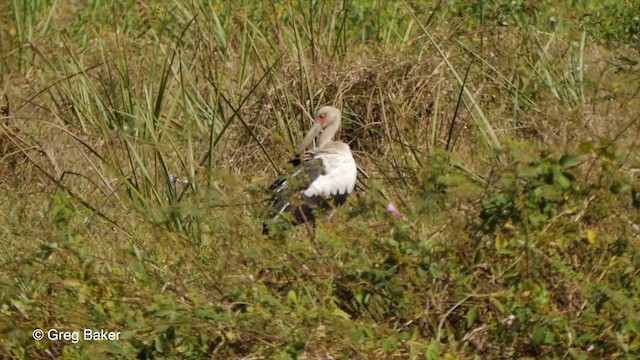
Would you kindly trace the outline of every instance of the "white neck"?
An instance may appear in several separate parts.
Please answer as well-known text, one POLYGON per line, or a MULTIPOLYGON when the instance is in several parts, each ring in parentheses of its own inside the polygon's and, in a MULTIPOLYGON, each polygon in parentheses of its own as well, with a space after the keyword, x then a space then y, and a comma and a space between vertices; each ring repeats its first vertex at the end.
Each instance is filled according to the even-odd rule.
POLYGON ((318 138, 316 146, 320 148, 324 147, 327 144, 333 141, 333 139, 340 126, 340 122, 339 120, 334 122, 323 130, 321 134, 318 138))

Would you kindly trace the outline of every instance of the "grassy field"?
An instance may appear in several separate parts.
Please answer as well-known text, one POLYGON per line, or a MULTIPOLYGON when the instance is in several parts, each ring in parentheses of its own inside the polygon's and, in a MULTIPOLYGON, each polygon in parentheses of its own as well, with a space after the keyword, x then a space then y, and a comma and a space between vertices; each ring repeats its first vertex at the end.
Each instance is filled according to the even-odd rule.
POLYGON ((560 358, 583 359, 638 359, 640 347, 640 4, 632 0, 576 1, 364 1, 205 1, 7 0, 0 9, 0 357, 22 359, 80 358, 349 359, 560 358), (338 138, 350 144, 360 168, 360 188, 330 220, 319 224, 315 241, 304 226, 283 231, 268 239, 260 234, 269 204, 268 184, 283 170, 312 121, 307 114, 326 103, 343 109, 343 125, 338 138), (121 332, 118 341, 49 340, 49 329, 81 333, 85 329, 121 332), (404 214, 400 220, 384 211, 391 202, 404 214), (46 332, 43 341, 33 340, 35 328, 46 332))

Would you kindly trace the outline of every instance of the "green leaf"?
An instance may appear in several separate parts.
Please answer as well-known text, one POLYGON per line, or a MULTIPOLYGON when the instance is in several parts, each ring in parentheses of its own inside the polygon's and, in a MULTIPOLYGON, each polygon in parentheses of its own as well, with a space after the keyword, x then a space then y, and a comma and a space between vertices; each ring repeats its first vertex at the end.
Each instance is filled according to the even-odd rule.
POLYGON ((375 335, 374 331, 370 328, 364 328, 364 330, 368 337, 373 339, 375 336, 375 335))
POLYGON ((340 308, 334 308, 332 312, 332 314, 336 316, 344 319, 349 320, 351 319, 351 316, 340 308))
POLYGON ((297 295, 295 291, 294 290, 290 290, 287 295, 287 297, 291 302, 295 304, 297 301, 297 295))
POLYGON ((432 360, 439 359, 440 357, 440 343, 439 343, 435 341, 430 341, 426 348, 426 357, 428 360, 432 360))
POLYGON ((423 278, 427 277, 427 272, 422 266, 418 266, 417 269, 418 276, 421 278, 423 278))
POLYGON ((155 350, 160 353, 163 353, 166 346, 166 344, 161 337, 156 337, 154 340, 155 350))
POLYGON ((437 279, 442 279, 444 276, 443 272, 437 267, 433 265, 430 266, 430 271, 432 276, 437 279))
POLYGON ((572 182, 570 179, 563 174, 559 173, 556 177, 556 180, 560 186, 564 189, 568 189, 571 188, 572 182))
POLYGON ((554 344, 556 341, 555 337, 555 333, 552 331, 546 331, 544 342, 548 344, 554 344))
POLYGON ((528 318, 527 314, 524 310, 520 309, 517 309, 515 312, 519 322, 522 325, 526 324, 528 322, 528 318))
POLYGON ((573 359, 580 360, 587 360, 588 358, 588 356, 580 350, 575 348, 573 348, 569 350, 569 353, 573 359))
POLYGON ((544 341, 546 337, 547 329, 545 326, 535 326, 533 329, 533 334, 532 341, 534 345, 539 345, 544 341))
POLYGON ((497 299, 495 298, 491 298, 491 301, 493 304, 498 310, 499 311, 504 314, 506 310, 505 306, 497 299))
POLYGON ((127 340, 133 338, 136 334, 136 332, 135 331, 131 331, 123 330, 119 337, 120 340, 127 340))
POLYGON ((581 164, 581 161, 579 157, 575 155, 569 154, 565 154, 560 160, 560 164, 563 169, 567 169, 575 167, 581 164))
POLYGON ((471 328, 479 318, 479 314, 478 307, 476 306, 472 306, 467 312, 466 316, 467 324, 467 328, 471 328))
POLYGON ((373 339, 374 337, 374 331, 369 328, 358 328, 356 331, 356 340, 358 343, 362 343, 368 339, 373 339))
POLYGON ((214 319, 218 317, 218 315, 216 312, 208 310, 202 309, 196 309, 195 312, 195 316, 199 317, 200 318, 210 319, 214 319))
POLYGON ((394 350, 398 348, 397 340, 396 340, 392 338, 387 338, 382 340, 382 350, 385 352, 390 352, 393 348, 394 350))
POLYGON ((153 327, 153 331, 157 333, 163 333, 169 329, 170 325, 166 323, 159 323, 153 327))
POLYGON ((133 244, 131 249, 132 253, 136 258, 140 260, 142 257, 139 248, 134 244, 133 244))

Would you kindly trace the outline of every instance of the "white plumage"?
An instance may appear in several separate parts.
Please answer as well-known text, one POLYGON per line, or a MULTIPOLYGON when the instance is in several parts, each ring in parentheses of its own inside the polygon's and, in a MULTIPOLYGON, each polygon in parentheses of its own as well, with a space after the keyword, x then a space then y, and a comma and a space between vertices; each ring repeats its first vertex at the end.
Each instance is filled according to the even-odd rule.
POLYGON ((326 197, 343 194, 349 194, 354 190, 357 176, 357 169, 355 161, 348 146, 345 143, 331 142, 317 152, 314 158, 321 159, 326 173, 317 177, 303 193, 308 197, 320 195, 326 197))

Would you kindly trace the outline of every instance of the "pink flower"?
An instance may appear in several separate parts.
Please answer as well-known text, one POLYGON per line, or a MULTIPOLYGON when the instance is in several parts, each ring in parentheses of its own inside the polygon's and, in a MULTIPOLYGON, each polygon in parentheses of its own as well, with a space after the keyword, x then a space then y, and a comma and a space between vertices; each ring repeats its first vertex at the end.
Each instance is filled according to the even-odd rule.
POLYGON ((393 203, 389 203, 386 208, 386 213, 388 214, 392 214, 396 219, 401 220, 403 217, 402 213, 397 209, 393 203))

